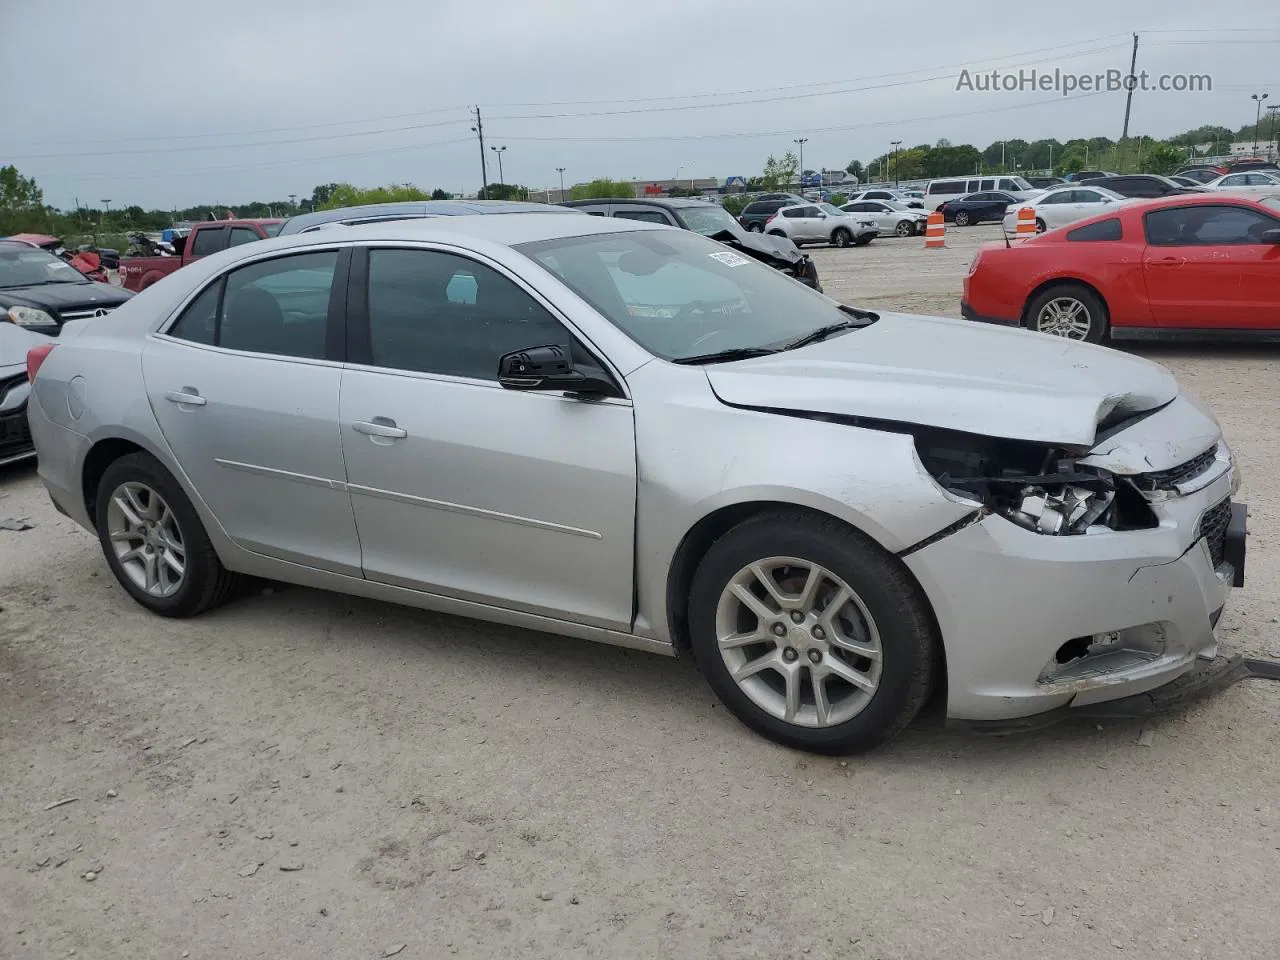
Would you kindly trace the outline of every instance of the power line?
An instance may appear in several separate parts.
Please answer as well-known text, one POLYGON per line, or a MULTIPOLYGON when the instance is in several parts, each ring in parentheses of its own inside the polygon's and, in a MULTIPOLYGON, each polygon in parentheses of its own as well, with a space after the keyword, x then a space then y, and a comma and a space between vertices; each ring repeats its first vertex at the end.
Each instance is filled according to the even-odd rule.
POLYGON ((1018 109, 1077 101, 1105 94, 1109 91, 1095 91, 1068 97, 1062 97, 964 112, 951 111, 944 114, 907 118, 898 118, 847 125, 816 128, 811 126, 793 129, 765 131, 752 133, 730 132, 707 134, 629 136, 619 137, 574 137, 506 136, 508 140, 530 142, 553 142, 576 143, 672 141, 731 139, 750 139, 787 136, 798 134, 843 132, 867 128, 948 119, 958 117, 973 116, 1018 109))

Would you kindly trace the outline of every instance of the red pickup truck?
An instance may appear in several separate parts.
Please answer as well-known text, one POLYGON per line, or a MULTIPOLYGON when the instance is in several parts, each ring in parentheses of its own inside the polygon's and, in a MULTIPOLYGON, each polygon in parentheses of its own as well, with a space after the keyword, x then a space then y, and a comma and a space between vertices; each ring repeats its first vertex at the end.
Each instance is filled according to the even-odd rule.
POLYGON ((183 266, 201 257, 221 251, 230 247, 277 235, 283 223, 283 219, 253 219, 203 222, 195 224, 188 235, 174 242, 175 256, 126 257, 121 259, 119 273, 122 287, 138 293, 183 266))

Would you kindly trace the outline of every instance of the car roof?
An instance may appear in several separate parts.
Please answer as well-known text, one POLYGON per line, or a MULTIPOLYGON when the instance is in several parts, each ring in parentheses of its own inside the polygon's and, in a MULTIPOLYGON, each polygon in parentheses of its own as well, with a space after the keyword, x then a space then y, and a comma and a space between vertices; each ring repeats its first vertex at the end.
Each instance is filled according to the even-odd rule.
POLYGON ((702 209, 714 205, 695 198, 662 198, 648 197, 640 198, 618 197, 562 201, 558 206, 571 207, 585 207, 599 204, 622 203, 681 209, 694 208, 702 209))
POLYGON ((285 235, 297 233, 319 225, 342 222, 349 219, 384 218, 426 218, 442 216, 462 216, 478 214, 506 214, 532 212, 551 213, 572 213, 556 205, 519 201, 481 200, 428 200, 358 205, 300 214, 287 220, 281 232, 285 235))

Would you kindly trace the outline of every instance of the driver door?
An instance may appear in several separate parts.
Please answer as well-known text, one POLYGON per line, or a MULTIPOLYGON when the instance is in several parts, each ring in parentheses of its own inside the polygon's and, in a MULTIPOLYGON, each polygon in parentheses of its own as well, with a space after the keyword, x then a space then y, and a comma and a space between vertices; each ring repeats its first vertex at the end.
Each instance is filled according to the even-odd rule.
POLYGON ((637 473, 633 413, 629 399, 578 400, 561 393, 508 391, 496 382, 499 356, 531 346, 558 344, 571 348, 577 360, 598 363, 549 309, 518 282, 494 266, 444 250, 375 248, 356 251, 348 306, 349 354, 342 376, 339 411, 342 445, 365 578, 494 606, 620 630, 630 630, 633 611, 633 554, 637 473))

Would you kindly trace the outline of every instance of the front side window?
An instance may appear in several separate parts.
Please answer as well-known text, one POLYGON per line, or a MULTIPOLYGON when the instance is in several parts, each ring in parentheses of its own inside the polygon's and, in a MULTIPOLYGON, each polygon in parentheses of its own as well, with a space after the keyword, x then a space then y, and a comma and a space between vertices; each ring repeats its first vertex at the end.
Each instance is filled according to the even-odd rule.
POLYGON ((1148 244, 1160 246, 1205 246, 1261 244, 1263 233, 1280 225, 1270 217, 1250 209, 1234 206, 1196 205, 1163 209, 1145 214, 1144 223, 1148 244))
POLYGON ((241 351, 309 359, 325 358, 329 300, 338 252, 328 251, 289 256, 259 262, 234 270, 206 288, 185 310, 168 333, 183 340, 241 351))
POLYGON ((380 367, 493 381, 497 378, 498 360, 502 355, 530 347, 554 344, 574 348, 572 336, 551 314, 511 280, 484 264, 450 253, 423 250, 375 249, 369 251, 368 311, 371 363, 380 367))
POLYGON ((651 353, 672 361, 736 349, 773 348, 828 324, 856 321, 835 303, 774 270, 703 237, 685 232, 634 232, 555 239, 517 245, 516 249, 553 273, 608 320, 651 353))
POLYGON ((254 242, 260 239, 259 235, 253 229, 246 227, 233 227, 230 231, 228 246, 233 247, 254 242))

